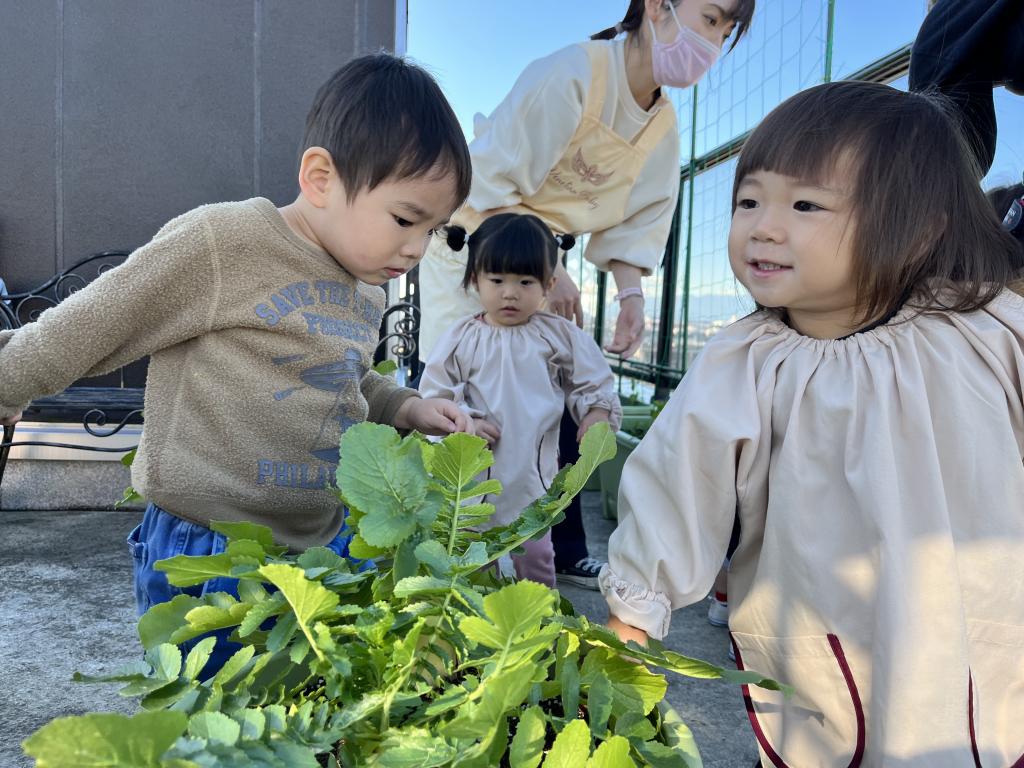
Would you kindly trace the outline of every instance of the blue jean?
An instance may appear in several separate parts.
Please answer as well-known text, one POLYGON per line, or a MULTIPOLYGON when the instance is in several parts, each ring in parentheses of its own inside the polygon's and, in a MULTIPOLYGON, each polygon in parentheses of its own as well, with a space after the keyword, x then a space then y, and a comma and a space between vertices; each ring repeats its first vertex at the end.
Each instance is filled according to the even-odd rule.
MULTIPOLYGON (((205 527, 174 516, 154 504, 149 504, 145 511, 142 522, 128 535, 127 544, 133 561, 135 598, 138 615, 142 615, 153 605, 169 601, 177 595, 184 594, 200 597, 207 593, 226 592, 237 597, 238 579, 218 577, 196 586, 179 588, 168 583, 165 573, 154 569, 154 564, 158 561, 181 555, 202 556, 221 554, 226 548, 226 537, 222 534, 205 527)), ((202 679, 206 679, 216 673, 241 646, 228 640, 233 628, 225 628, 180 644, 184 655, 204 637, 213 635, 217 640, 213 652, 202 673, 202 679)), ((351 533, 346 527, 326 547, 347 559, 351 533)))

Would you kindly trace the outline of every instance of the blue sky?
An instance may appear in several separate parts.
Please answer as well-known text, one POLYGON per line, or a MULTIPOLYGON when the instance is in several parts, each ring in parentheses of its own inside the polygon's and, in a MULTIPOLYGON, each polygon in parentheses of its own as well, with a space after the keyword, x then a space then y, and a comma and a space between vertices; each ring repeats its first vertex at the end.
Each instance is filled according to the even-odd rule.
MULTIPOLYGON (((451 102, 469 139, 474 112, 491 113, 528 63, 612 25, 623 16, 626 0, 408 0, 407 54, 432 71, 451 102)), ((759 0, 751 34, 702 81, 699 90, 697 123, 692 126, 692 90, 670 92, 679 116, 684 163, 689 156, 691 127, 695 127, 695 148, 698 156, 752 127, 780 100, 822 79, 826 54, 827 0, 759 0)), ((747 312, 746 295, 734 280, 724 255, 730 216, 729 201, 734 160, 697 176, 692 217, 690 324, 703 328, 747 312)), ((849 76, 870 62, 912 42, 926 14, 927 0, 836 0, 833 77, 849 76)), ((1024 99, 999 90, 996 97, 1000 134, 994 168, 983 184, 986 188, 1019 180, 1024 164, 1024 148, 1016 137, 1024 136, 1024 99)), ((569 255, 572 275, 584 289, 585 312, 592 318, 597 298, 587 289, 593 285, 593 269, 574 253, 569 255)), ((651 313, 662 288, 658 276, 645 279, 651 313)), ((640 359, 649 359, 653 353, 648 343, 641 351, 640 359)), ((615 317, 615 307, 608 307, 607 318, 615 317)))
POLYGON ((489 114, 511 87, 519 73, 530 61, 582 40, 621 20, 626 0, 517 0, 493 2, 489 0, 409 0, 407 53, 433 72, 450 100, 467 135, 471 136, 472 117, 475 112, 489 114))
MULTIPOLYGON (((517 0, 494 2, 475 0, 408 0, 408 54, 434 72, 449 98, 467 135, 471 138, 472 115, 477 111, 488 114, 506 93, 525 64, 615 23, 622 16, 628 0, 517 0)), ((805 85, 813 81, 823 59, 826 0, 759 0, 752 34, 734 55, 713 70, 705 84, 715 92, 709 104, 719 109, 717 130, 704 141, 698 136, 699 151, 712 148, 729 135, 751 125, 778 100, 800 88, 798 83, 777 82, 797 78, 805 85), (762 67, 763 89, 756 88, 754 67, 762 67), (738 68, 739 60, 749 57, 751 66, 738 68), (729 76, 741 75, 743 83, 729 82, 729 76)), ((927 0, 836 0, 833 76, 849 75, 870 61, 911 42, 926 13, 927 0)), ((1024 165, 1024 150, 1007 141, 1007 137, 1024 135, 1024 99, 997 93, 1001 139, 994 167, 985 186, 1017 180, 1024 165)), ((678 103, 685 103, 685 95, 676 94, 678 103)), ((681 127, 687 118, 681 113, 681 127)))

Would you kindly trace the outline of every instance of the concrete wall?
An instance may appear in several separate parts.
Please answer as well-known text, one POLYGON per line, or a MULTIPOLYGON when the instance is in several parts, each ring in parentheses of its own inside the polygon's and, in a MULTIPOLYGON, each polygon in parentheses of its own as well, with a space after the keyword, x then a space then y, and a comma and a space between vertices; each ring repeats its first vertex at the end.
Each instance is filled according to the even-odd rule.
POLYGON ((353 55, 396 47, 396 16, 399 51, 404 46, 405 0, 0 0, 0 239, 0 273, 12 291, 29 289, 91 252, 118 248, 131 249, 145 242, 170 218, 203 203, 262 195, 281 205, 294 197, 297 154, 306 112, 319 83, 353 55))

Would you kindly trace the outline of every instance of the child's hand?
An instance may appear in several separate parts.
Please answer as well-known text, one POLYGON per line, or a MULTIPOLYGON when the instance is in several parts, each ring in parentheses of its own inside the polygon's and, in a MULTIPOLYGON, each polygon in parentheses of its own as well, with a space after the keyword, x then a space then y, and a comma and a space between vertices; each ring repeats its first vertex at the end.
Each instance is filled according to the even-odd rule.
POLYGON ((627 643, 632 640, 643 646, 647 646, 648 636, 646 632, 623 622, 614 615, 610 614, 607 625, 619 638, 622 642, 627 643))
POLYGON ((428 398, 410 397, 404 402, 395 415, 393 426, 399 429, 415 429, 425 434, 442 436, 455 432, 466 432, 473 433, 471 418, 452 401, 441 398, 428 398))
POLYGON ((588 411, 580 422, 576 438, 577 442, 581 442, 588 429, 594 424, 600 422, 608 422, 610 417, 610 413, 608 409, 600 408, 593 408, 588 411))
POLYGON ((10 416, 0 417, 0 425, 7 427, 13 426, 20 421, 23 415, 23 411, 19 411, 10 416))
POLYGON ((473 418, 472 421, 474 434, 485 439, 489 446, 493 446, 496 441, 500 438, 501 434, 499 427, 484 419, 480 418, 473 418))

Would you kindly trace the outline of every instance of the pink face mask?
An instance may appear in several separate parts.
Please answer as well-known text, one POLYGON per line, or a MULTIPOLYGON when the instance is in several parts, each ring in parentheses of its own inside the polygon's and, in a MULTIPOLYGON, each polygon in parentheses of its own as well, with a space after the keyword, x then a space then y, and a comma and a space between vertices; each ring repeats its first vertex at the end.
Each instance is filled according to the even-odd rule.
POLYGON ((699 80, 716 61, 720 53, 720 48, 680 22, 670 0, 668 6, 680 32, 671 43, 662 43, 657 40, 653 23, 649 20, 651 30, 653 75, 655 82, 661 86, 683 88, 691 86, 699 80))

